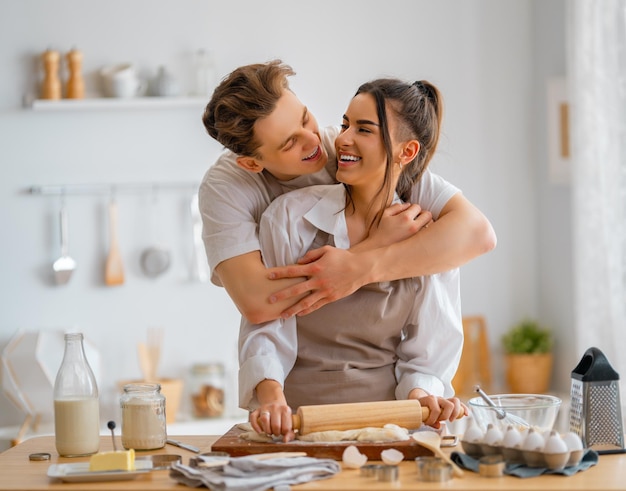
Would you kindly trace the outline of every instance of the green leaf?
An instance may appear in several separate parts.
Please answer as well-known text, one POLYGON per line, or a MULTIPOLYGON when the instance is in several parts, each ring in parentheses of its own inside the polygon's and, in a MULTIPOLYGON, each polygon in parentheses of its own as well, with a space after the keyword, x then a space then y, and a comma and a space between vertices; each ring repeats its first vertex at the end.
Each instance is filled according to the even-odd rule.
POLYGON ((506 353, 522 354, 541 353, 546 353, 551 351, 553 344, 553 338, 550 330, 542 327, 535 321, 526 319, 514 326, 506 333, 502 337, 503 346, 506 353))

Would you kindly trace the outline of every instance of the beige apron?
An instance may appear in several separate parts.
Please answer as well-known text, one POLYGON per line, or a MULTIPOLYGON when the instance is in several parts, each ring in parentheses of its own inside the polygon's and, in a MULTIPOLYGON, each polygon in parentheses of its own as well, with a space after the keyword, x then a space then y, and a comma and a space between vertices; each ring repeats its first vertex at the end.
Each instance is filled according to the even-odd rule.
POLYGON ((284 390, 289 405, 293 410, 302 405, 393 400, 397 383, 395 376, 396 348, 400 342, 403 328, 412 316, 419 280, 410 279, 367 285, 348 297, 329 304, 308 315, 297 318, 298 348, 298 359, 286 380, 284 390))

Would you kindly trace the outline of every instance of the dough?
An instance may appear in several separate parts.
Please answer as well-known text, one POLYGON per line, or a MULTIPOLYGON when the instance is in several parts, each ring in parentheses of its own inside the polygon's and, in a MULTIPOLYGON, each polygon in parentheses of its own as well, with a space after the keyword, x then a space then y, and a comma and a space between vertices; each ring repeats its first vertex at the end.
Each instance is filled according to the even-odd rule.
MULTIPOLYGON (((394 424, 386 424, 382 428, 370 427, 341 431, 335 430, 331 430, 300 435, 296 434, 296 440, 304 442, 328 443, 335 442, 353 441, 366 442, 382 442, 405 441, 409 439, 409 434, 408 430, 394 424)), ((282 437, 272 437, 265 434, 258 433, 254 431, 249 423, 243 423, 236 426, 245 431, 239 437, 248 441, 259 442, 278 442, 282 441, 282 437)))

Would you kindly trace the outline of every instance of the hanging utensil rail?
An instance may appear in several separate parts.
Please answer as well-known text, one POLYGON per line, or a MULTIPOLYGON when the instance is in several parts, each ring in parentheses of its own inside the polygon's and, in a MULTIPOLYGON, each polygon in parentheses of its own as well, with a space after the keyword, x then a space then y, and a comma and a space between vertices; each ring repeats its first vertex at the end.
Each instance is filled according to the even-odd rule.
POLYGON ((190 190, 197 191, 199 183, 195 182, 139 182, 135 183, 108 183, 74 184, 48 185, 39 186, 35 185, 27 189, 28 194, 39 195, 104 195, 135 194, 150 193, 156 191, 186 191, 190 190))

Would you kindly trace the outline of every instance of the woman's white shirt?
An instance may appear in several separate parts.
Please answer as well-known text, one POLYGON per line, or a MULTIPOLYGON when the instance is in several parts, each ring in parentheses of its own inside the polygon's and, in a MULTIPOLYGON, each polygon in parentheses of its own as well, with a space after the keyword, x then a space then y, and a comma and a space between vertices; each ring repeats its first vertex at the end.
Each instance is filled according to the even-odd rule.
MULTIPOLYGON (((433 394, 450 397, 454 394, 451 382, 459 362, 463 341, 461 314, 459 269, 444 273, 378 285, 384 290, 392 292, 395 287, 404 297, 396 300, 402 304, 408 305, 406 313, 386 316, 389 298, 381 297, 380 305, 367 302, 367 318, 378 319, 378 329, 387 322, 384 328, 398 334, 394 353, 388 348, 386 358, 395 360, 395 399, 405 399, 412 388, 419 387, 433 394)), ((293 263, 308 250, 330 243, 336 247, 346 249, 350 247, 344 212, 345 192, 343 185, 311 186, 286 194, 274 200, 261 218, 259 233, 260 246, 266 266, 270 267, 293 263)), ((258 406, 253 388, 263 379, 273 379, 283 384, 296 363, 298 352, 298 330, 315 315, 320 324, 327 324, 334 319, 332 308, 348 310, 365 293, 360 290, 343 300, 342 306, 330 304, 308 316, 273 321, 259 325, 253 325, 242 319, 239 344, 240 367, 239 380, 240 406, 250 410, 258 406), (325 320, 325 308, 329 315, 325 320)), ((324 355, 319 348, 313 359, 324 370, 337 369, 331 360, 325 365, 324 355)), ((328 329, 325 325, 311 326, 310 321, 306 329, 328 329)), ((364 342, 363 353, 367 357, 370 342, 364 342)), ((355 366, 371 366, 357 360, 355 366)))

